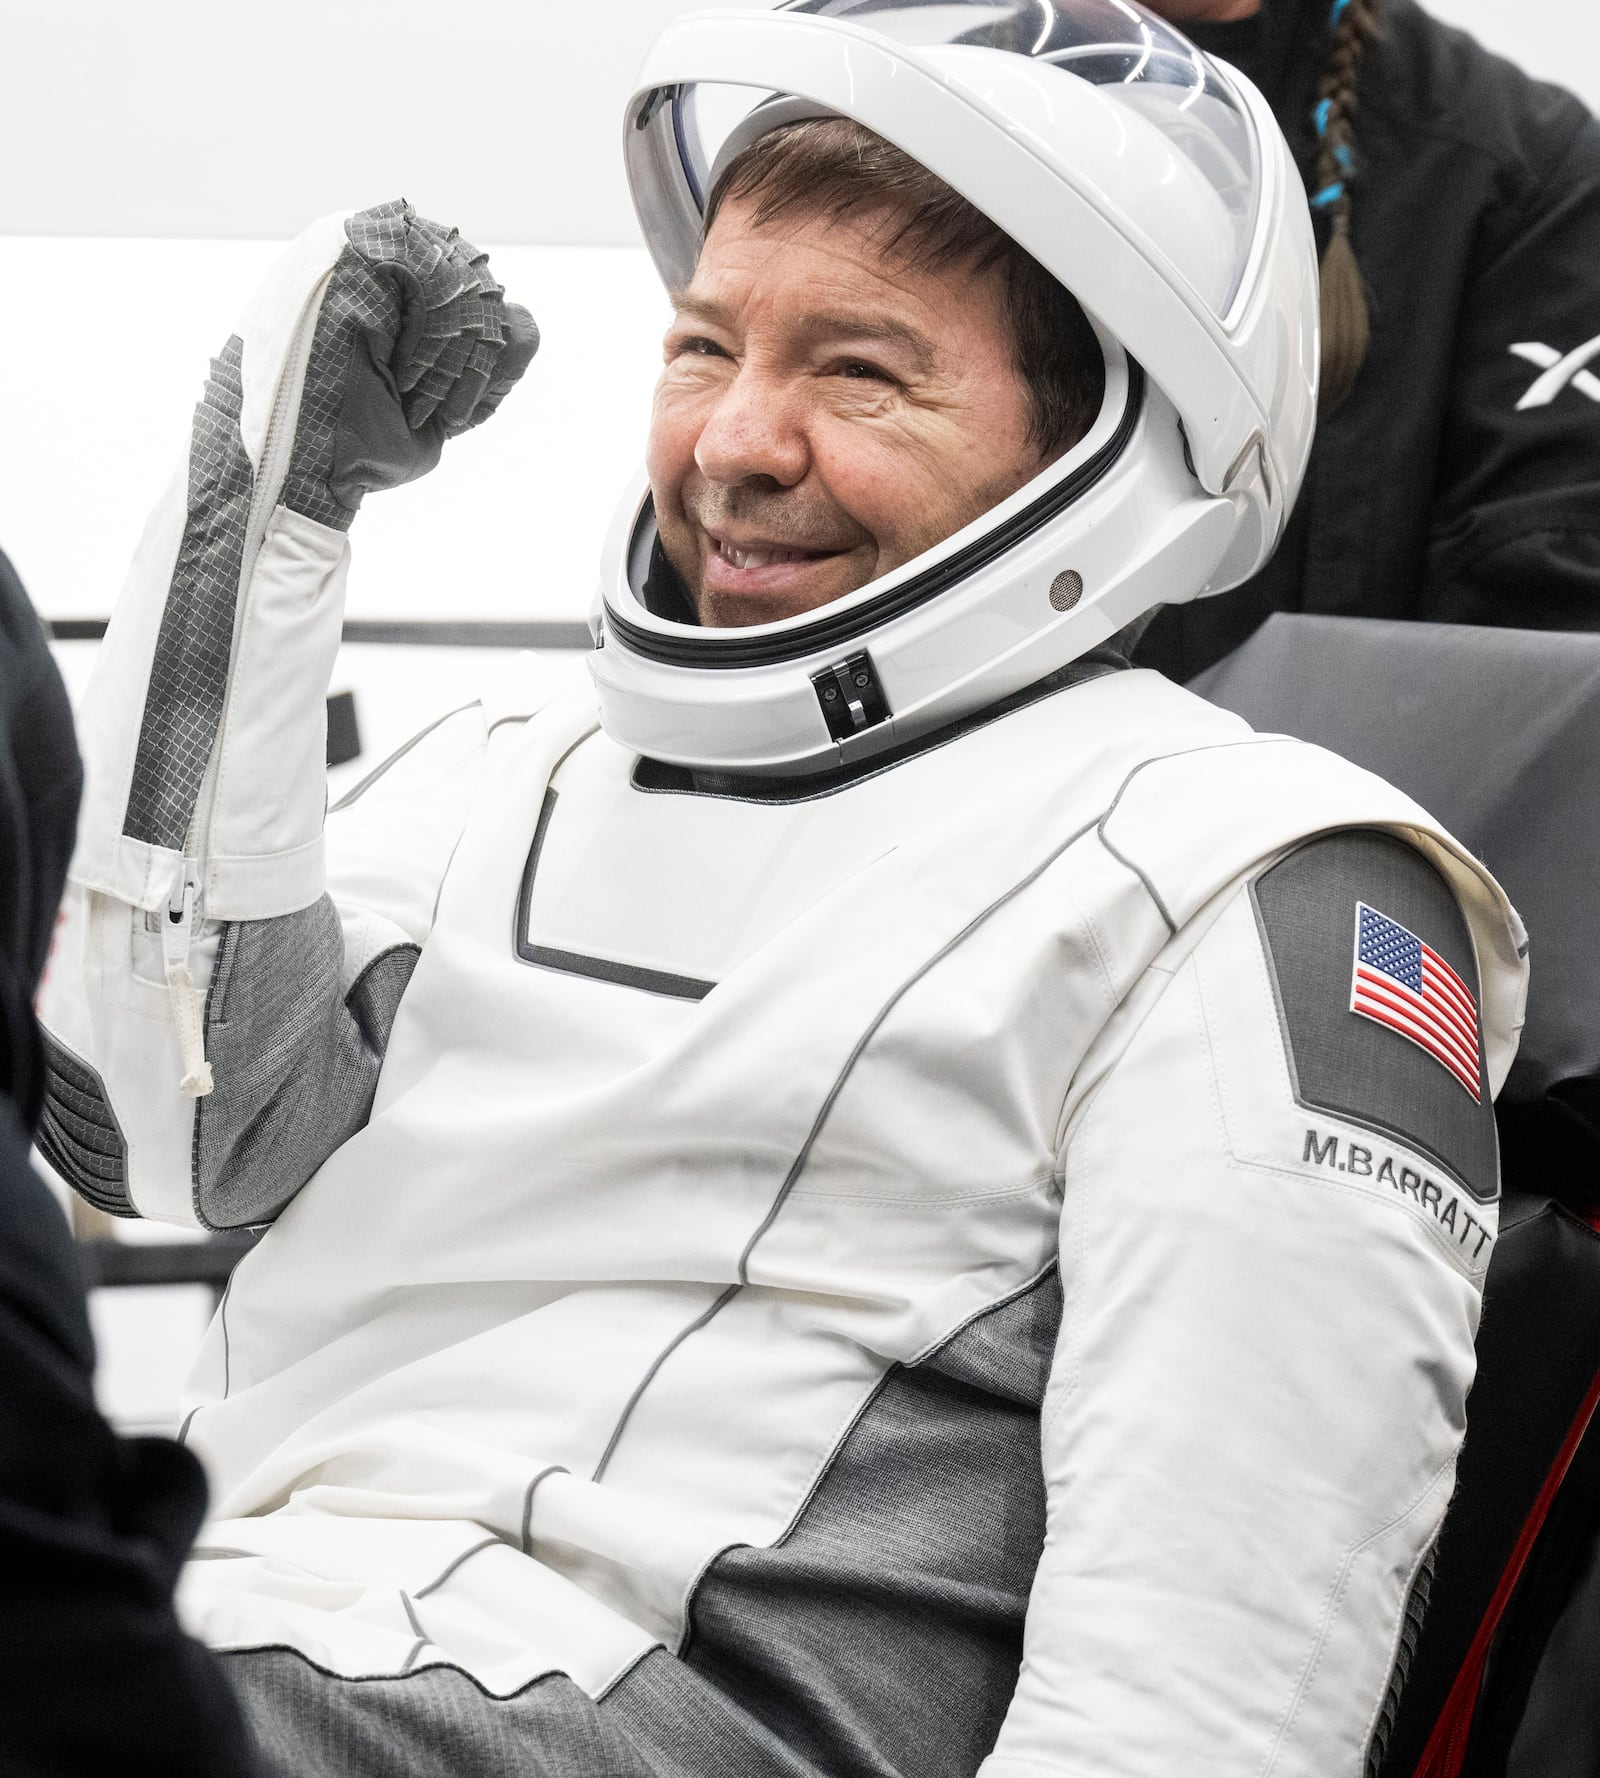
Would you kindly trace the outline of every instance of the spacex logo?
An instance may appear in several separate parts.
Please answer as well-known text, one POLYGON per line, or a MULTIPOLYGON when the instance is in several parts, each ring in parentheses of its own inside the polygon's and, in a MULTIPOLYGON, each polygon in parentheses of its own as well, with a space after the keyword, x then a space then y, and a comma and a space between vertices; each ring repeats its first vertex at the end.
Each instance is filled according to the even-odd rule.
POLYGON ((1550 404, 1568 385, 1593 401, 1600 403, 1600 378, 1586 368, 1593 359, 1600 358, 1600 334, 1563 355, 1551 346, 1538 342, 1515 343, 1508 349, 1512 354, 1538 367, 1542 373, 1530 386, 1516 405, 1518 411, 1550 404))

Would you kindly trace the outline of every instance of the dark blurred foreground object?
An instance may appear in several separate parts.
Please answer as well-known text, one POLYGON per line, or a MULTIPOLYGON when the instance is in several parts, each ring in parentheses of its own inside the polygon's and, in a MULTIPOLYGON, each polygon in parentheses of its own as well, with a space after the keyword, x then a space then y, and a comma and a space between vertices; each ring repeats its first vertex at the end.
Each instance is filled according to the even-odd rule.
POLYGON ((0 1577, 0 1771, 7 1778, 102 1778, 111 1773, 170 1778, 246 1778, 255 1768, 231 1695, 207 1653, 180 1633, 172 1607, 173 1587, 206 1503, 202 1472, 192 1455, 167 1439, 118 1439, 97 1410, 92 1395, 93 1352, 78 1261, 64 1217, 27 1158, 45 1077, 31 998, 46 958, 72 842, 81 778, 67 702, 40 627, 5 557, 0 556, 0 1577))
POLYGON ((1600 1429, 1593 1421, 1600 1385, 1600 637, 1278 615, 1192 687, 1266 731, 1287 733, 1330 747, 1406 789, 1491 867, 1520 911, 1530 934, 1531 990, 1522 1047, 1498 1104, 1505 1196, 1478 1342, 1479 1365, 1454 1497, 1438 1542, 1436 1577, 1381 1768, 1382 1778, 1586 1778, 1600 1772, 1600 1429))
MULTIPOLYGON (((1311 198, 1319 248, 1346 232, 1370 333, 1347 399, 1323 412, 1305 484, 1279 551, 1260 574, 1233 592, 1159 613, 1136 658, 1185 681, 1242 642, 1273 610, 1548 629, 1600 630, 1600 357, 1584 358, 1600 333, 1600 125, 1574 95, 1532 79, 1407 0, 1269 0, 1255 17, 1222 25, 1184 24, 1201 47, 1241 67, 1262 90, 1291 144, 1311 198)), ((1324 318, 1344 330, 1342 303, 1330 310, 1325 263, 1324 318)), ((1324 384, 1342 380, 1324 349, 1324 384)))

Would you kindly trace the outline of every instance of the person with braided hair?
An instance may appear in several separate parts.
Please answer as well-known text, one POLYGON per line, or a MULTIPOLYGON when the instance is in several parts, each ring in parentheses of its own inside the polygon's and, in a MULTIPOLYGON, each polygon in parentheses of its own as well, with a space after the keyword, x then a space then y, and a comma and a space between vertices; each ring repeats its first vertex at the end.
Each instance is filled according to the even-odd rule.
POLYGON ((1231 594, 1159 613, 1141 643, 1138 660, 1186 681, 1235 648, 1276 610, 1546 629, 1600 628, 1600 382, 1590 361, 1600 359, 1600 124, 1572 94, 1532 79, 1407 0, 1149 0, 1207 51, 1240 68, 1263 90, 1292 146, 1306 186, 1321 249, 1322 344, 1319 431, 1306 482, 1283 544, 1267 567, 1231 594))

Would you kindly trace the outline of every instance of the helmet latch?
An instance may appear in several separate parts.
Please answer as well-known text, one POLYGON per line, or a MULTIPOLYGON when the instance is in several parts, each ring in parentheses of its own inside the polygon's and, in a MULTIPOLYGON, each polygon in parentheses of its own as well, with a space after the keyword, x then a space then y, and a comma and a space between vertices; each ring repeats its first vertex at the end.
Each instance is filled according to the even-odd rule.
POLYGON ((875 667, 868 652, 862 651, 813 674, 812 681, 829 734, 836 740, 843 740, 873 727, 889 718, 890 710, 875 667))

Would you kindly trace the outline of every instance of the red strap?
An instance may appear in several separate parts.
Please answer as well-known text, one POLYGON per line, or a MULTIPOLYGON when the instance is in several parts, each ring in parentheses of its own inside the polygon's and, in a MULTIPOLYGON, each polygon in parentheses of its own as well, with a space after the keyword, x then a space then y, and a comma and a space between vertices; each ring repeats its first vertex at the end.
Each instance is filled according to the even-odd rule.
MULTIPOLYGON (((1492 1639, 1553 1503, 1600 1402, 1600 1376, 1596 1375, 1518 1536, 1484 1616, 1415 1771, 1414 1778, 1458 1778, 1466 1753, 1474 1711, 1492 1639)), ((1599 1215, 1591 1223, 1600 1232, 1599 1215)))

